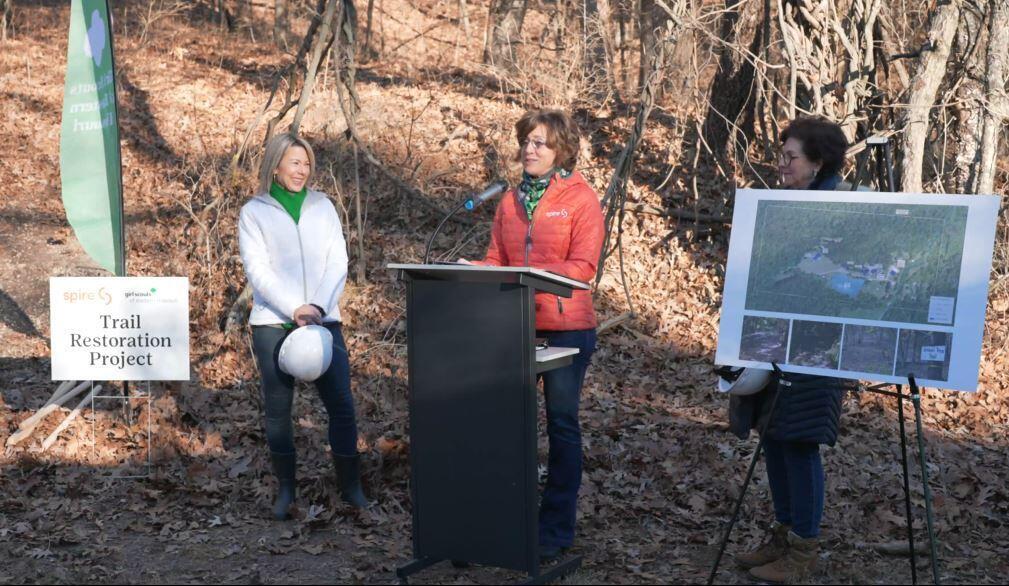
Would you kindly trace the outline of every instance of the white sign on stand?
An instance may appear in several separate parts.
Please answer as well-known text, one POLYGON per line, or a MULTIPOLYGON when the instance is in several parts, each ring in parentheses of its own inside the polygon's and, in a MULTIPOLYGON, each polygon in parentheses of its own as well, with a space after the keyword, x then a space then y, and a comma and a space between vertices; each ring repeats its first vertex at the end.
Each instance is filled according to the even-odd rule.
POLYGON ((50 281, 50 311, 52 380, 98 380, 115 381, 190 380, 188 279, 183 277, 52 277, 50 281))
POLYGON ((716 364, 770 369, 773 362, 784 371, 901 384, 913 373, 919 385, 966 391, 976 390, 999 198, 987 195, 931 195, 888 193, 742 189, 737 191, 727 265, 716 364))

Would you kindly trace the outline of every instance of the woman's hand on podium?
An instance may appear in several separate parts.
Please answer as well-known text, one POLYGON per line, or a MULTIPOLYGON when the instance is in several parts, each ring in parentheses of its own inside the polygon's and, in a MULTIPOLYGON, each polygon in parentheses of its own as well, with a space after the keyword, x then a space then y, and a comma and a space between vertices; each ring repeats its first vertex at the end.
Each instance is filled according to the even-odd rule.
POLYGON ((456 262, 457 264, 466 265, 473 265, 473 263, 464 258, 459 258, 456 262))

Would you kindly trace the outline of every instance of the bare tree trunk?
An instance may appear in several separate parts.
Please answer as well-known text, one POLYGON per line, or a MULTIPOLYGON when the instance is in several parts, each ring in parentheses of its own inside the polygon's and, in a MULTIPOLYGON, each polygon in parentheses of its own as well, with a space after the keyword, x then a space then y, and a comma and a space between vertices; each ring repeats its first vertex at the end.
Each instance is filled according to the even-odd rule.
MULTIPOLYGON (((618 253, 622 283, 631 319, 636 313, 625 274, 622 241, 624 216, 627 210, 627 184, 633 168, 635 152, 644 132, 646 123, 655 105, 655 91, 660 87, 667 59, 677 36, 683 27, 683 23, 677 19, 682 13, 682 6, 673 7, 668 14, 671 25, 656 33, 655 43, 652 47, 653 52, 647 55, 647 73, 634 123, 627 141, 618 157, 608 186, 602 202, 605 212, 605 236, 597 269, 596 280, 597 290, 604 273, 606 260, 614 251, 618 253), (613 231, 616 227, 615 244, 613 231)), ((676 0, 680 6, 684 0, 676 0)))
POLYGON ((626 57, 626 48, 629 34, 627 12, 624 2, 619 2, 616 13, 618 24, 618 39, 616 44, 616 48, 619 56, 620 78, 620 84, 623 91, 629 91, 629 80, 626 57))
POLYGON ((954 169, 945 185, 945 190, 955 193, 976 193, 980 159, 980 146, 986 95, 984 83, 986 55, 990 49, 987 45, 987 28, 986 15, 965 5, 961 16, 959 29, 956 36, 956 61, 950 64, 949 70, 961 72, 962 77, 956 92, 955 104, 952 108, 956 119, 953 144, 955 153, 953 157, 954 169))
POLYGON ((215 10, 217 14, 219 28, 222 32, 226 32, 232 30, 234 22, 234 18, 228 8, 227 1, 225 0, 217 0, 215 10))
POLYGON ((316 11, 293 62, 287 66, 283 72, 275 77, 268 99, 253 121, 248 127, 241 143, 232 157, 230 171, 232 178, 236 177, 238 166, 242 158, 254 132, 270 110, 283 82, 285 87, 285 100, 274 117, 268 122, 264 143, 272 137, 276 126, 297 103, 293 97, 301 72, 302 63, 313 45, 315 36, 319 29, 327 0, 317 0, 316 11))
POLYGON ((771 9, 769 0, 761 2, 745 2, 741 0, 725 0, 719 36, 725 45, 720 49, 719 70, 710 87, 709 96, 709 107, 702 128, 702 135, 708 147, 714 155, 728 162, 735 159, 735 143, 752 139, 754 135, 755 67, 751 56, 759 54, 769 27, 771 9))
POLYGON ((459 18, 465 35, 468 39, 471 34, 471 30, 467 5, 467 0, 458 0, 459 18))
POLYGON ((274 41, 277 46, 285 50, 288 43, 288 35, 290 34, 289 13, 289 9, 288 0, 275 0, 274 29, 274 41))
POLYGON ((14 0, 0 0, 0 41, 6 41, 8 38, 8 33, 11 26, 13 7, 14 0))
POLYGON ((692 0, 641 0, 638 4, 638 16, 640 47, 639 76, 638 74, 639 91, 644 92, 644 85, 649 76, 659 75, 655 80, 655 87, 651 88, 656 100, 660 100, 665 93, 670 71, 675 71, 675 66, 683 40, 689 33, 683 30, 683 21, 687 14, 692 12, 692 0), (665 64, 661 71, 650 71, 648 63, 657 50, 657 44, 666 42, 670 27, 674 27, 676 31, 674 45, 662 48, 668 54, 664 56, 665 64))
POLYGON ((608 62, 607 53, 612 54, 612 50, 607 51, 607 46, 611 37, 607 25, 611 12, 608 0, 585 0, 583 5, 582 22, 582 35, 584 48, 583 61, 584 78, 588 87, 598 101, 605 98, 607 94, 613 91, 614 85, 612 70, 608 62))
POLYGON ((252 23, 253 15, 252 0, 235 0, 235 4, 234 19, 236 24, 244 25, 252 23))
POLYGON ((900 164, 901 184, 903 191, 913 193, 922 191, 922 166, 929 127, 930 113, 935 101, 936 95, 944 76, 952 42, 957 28, 961 7, 961 0, 945 0, 937 4, 929 20, 928 43, 932 49, 922 53, 914 73, 908 99, 907 113, 904 118, 904 132, 900 141, 901 160, 900 164))
POLYGON ((337 11, 337 7, 341 0, 328 0, 309 60, 301 93, 298 100, 296 112, 290 128, 291 134, 298 134, 303 117, 311 100, 317 74, 323 55, 327 53, 334 40, 333 30, 334 18, 337 11))
MULTIPOLYGON (((342 4, 338 19, 338 25, 336 33, 336 61, 338 101, 348 125, 348 134, 352 141, 354 168, 354 200, 358 255, 356 267, 356 280, 360 285, 366 282, 367 251, 365 244, 365 237, 367 221, 360 181, 360 148, 356 123, 360 107, 358 96, 356 90, 356 62, 357 12, 352 0, 334 0, 342 4)), ((365 151, 366 159, 371 155, 365 151)))
POLYGON ((364 44, 364 49, 367 55, 373 53, 371 46, 371 42, 373 19, 373 13, 375 0, 368 0, 366 15, 366 24, 364 44))
POLYGON ((649 56, 654 55, 657 36, 656 31, 662 17, 653 0, 638 0, 639 47, 638 91, 643 93, 649 72, 648 67, 649 56))
POLYGON ((1002 126, 1009 111, 1009 102, 1006 97, 1007 65, 1009 58, 1009 0, 991 0, 990 17, 990 31, 986 69, 986 92, 988 106, 985 110, 981 142, 981 152, 976 193, 994 194, 994 180, 996 168, 996 159, 1002 126))
POLYGON ((489 12, 488 19, 489 33, 483 57, 484 63, 491 65, 501 70, 510 72, 517 70, 516 51, 515 45, 519 42, 521 29, 523 24, 528 0, 494 0, 489 12))

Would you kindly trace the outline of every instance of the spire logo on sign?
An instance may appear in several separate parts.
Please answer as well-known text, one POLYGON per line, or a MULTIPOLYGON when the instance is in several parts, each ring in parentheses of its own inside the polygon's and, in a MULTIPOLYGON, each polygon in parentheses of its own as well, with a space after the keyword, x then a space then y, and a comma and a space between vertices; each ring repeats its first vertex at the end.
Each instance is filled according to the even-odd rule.
POLYGON ((91 15, 91 23, 87 30, 87 34, 84 40, 83 46, 85 54, 93 59, 96 67, 100 67, 102 62, 105 47, 107 40, 106 30, 104 22, 98 10, 94 10, 91 15))

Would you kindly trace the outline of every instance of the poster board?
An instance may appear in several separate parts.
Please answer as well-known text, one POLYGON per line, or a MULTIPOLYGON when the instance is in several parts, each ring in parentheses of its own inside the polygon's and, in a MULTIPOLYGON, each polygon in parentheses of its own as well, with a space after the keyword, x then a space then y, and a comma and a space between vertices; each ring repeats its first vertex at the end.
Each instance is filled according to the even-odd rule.
POLYGON ((995 196, 740 189, 736 194, 716 358, 716 364, 768 368, 773 360, 783 371, 904 384, 912 373, 921 385, 964 391, 976 390, 999 199, 995 196))
POLYGON ((50 282, 50 311, 52 380, 190 380, 189 348, 189 294, 188 279, 183 277, 51 277, 50 282))

